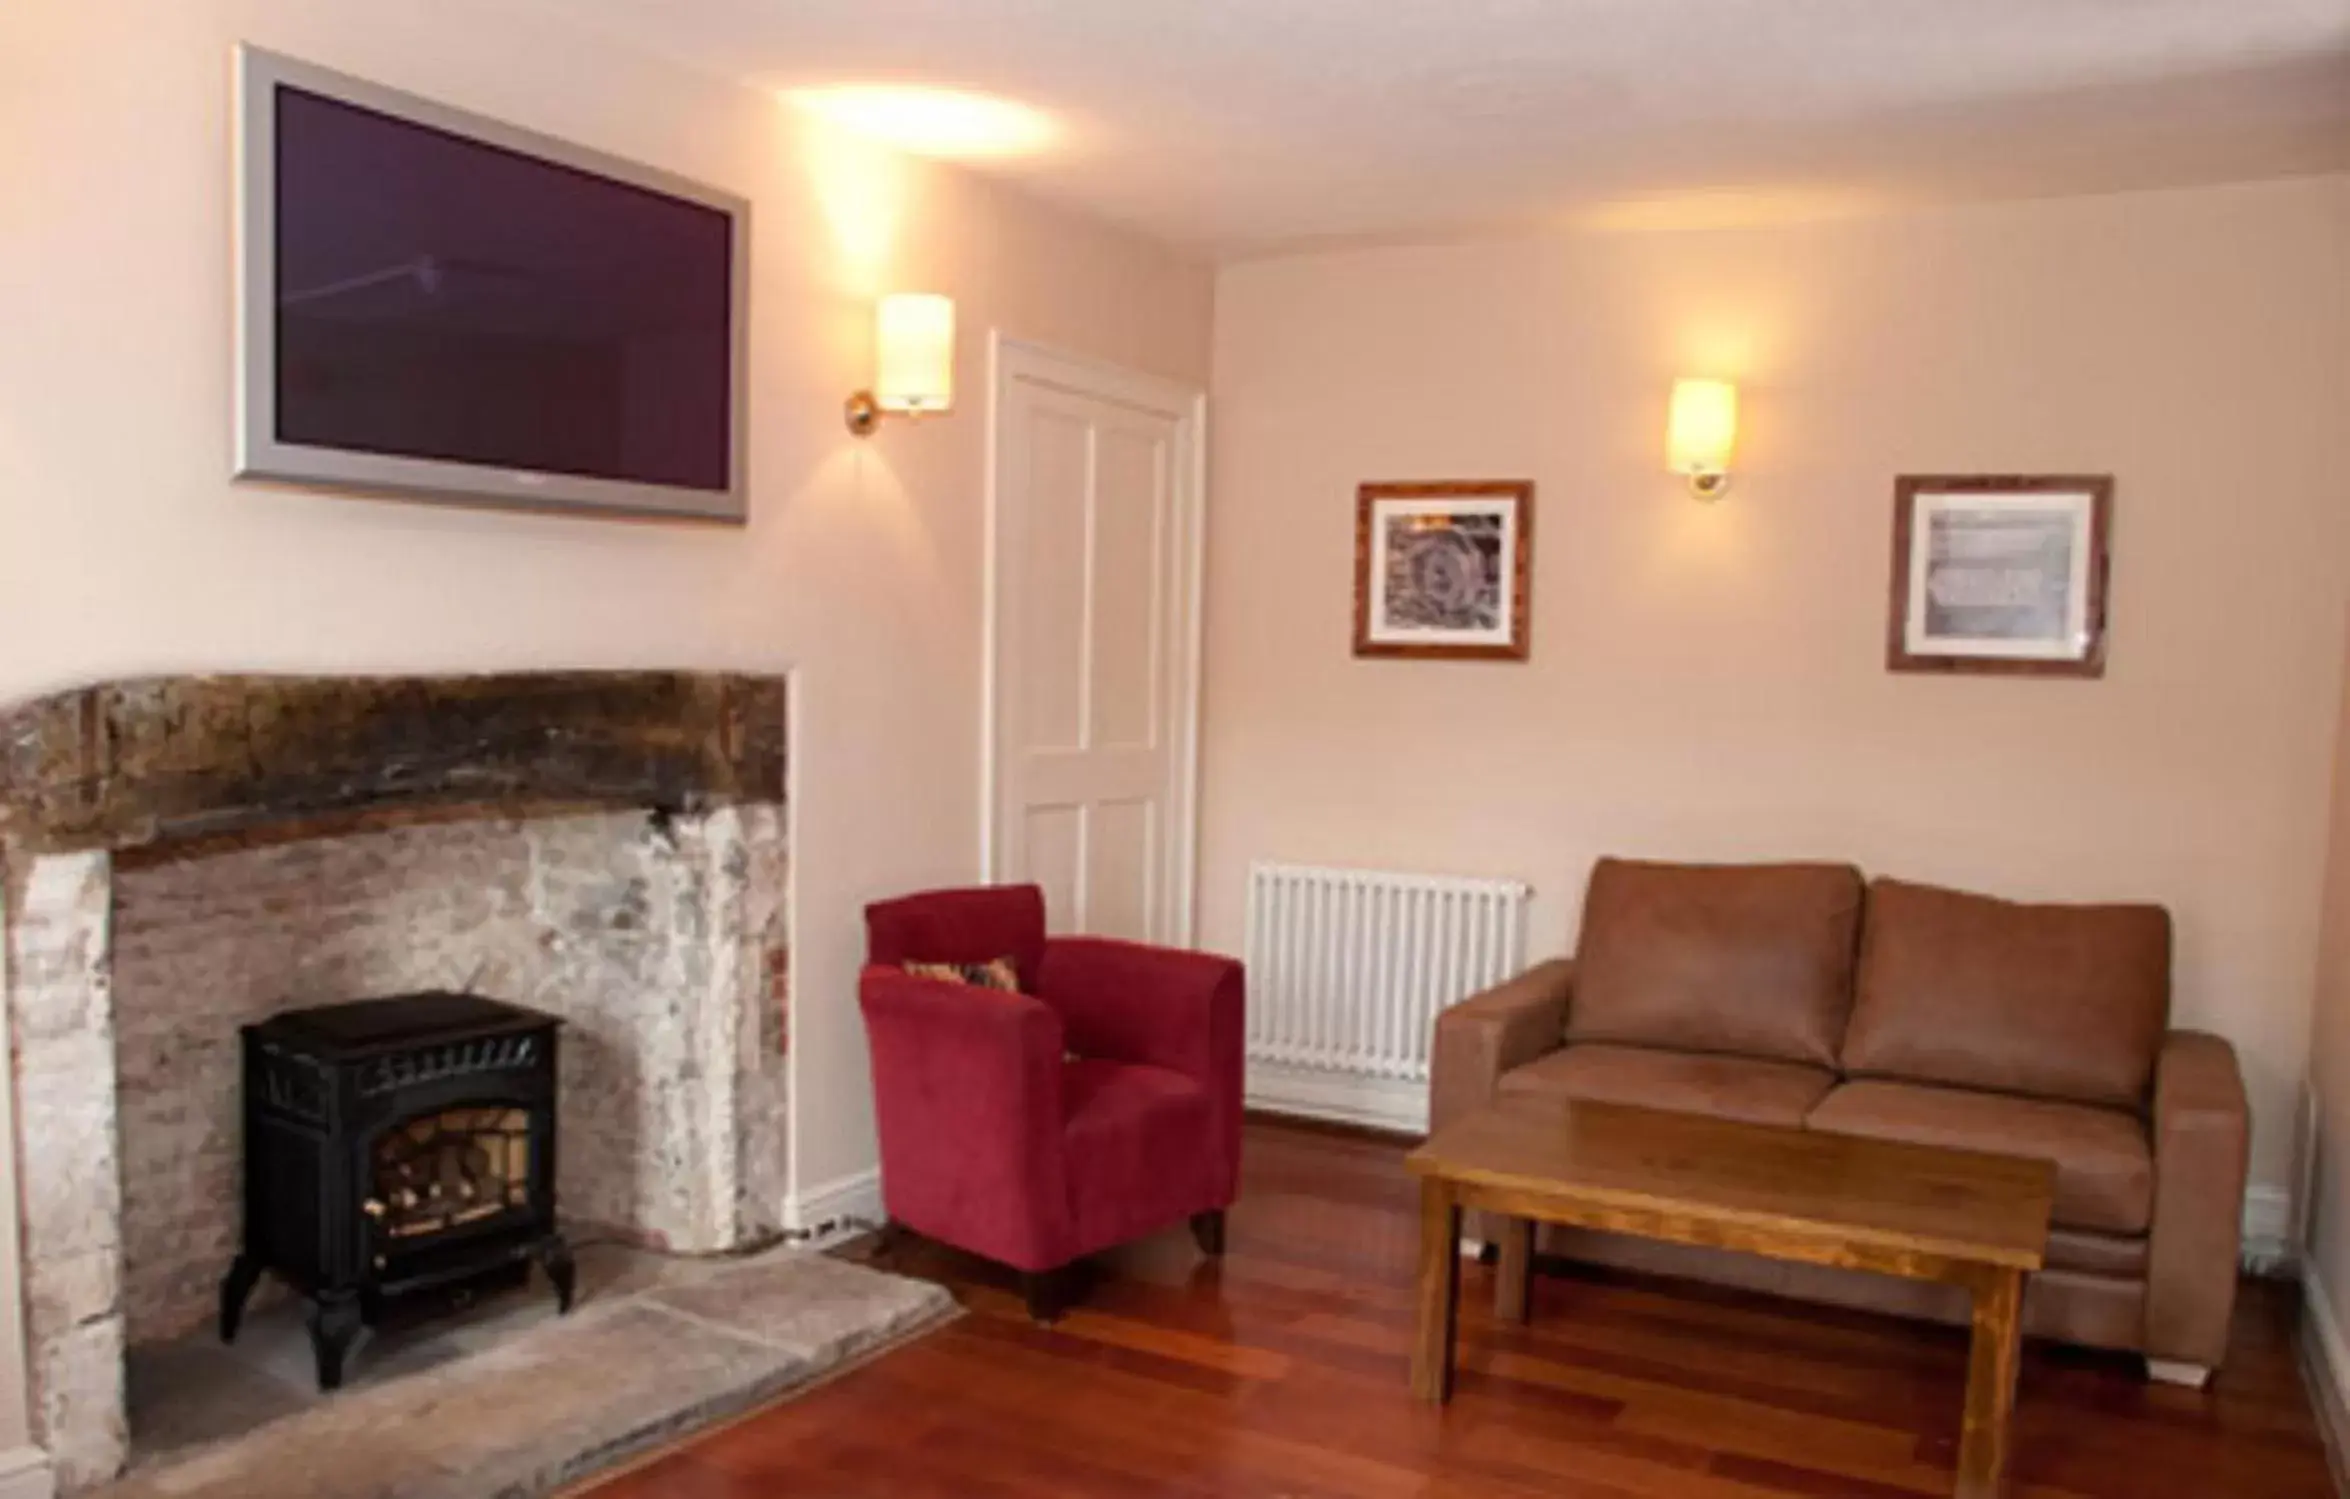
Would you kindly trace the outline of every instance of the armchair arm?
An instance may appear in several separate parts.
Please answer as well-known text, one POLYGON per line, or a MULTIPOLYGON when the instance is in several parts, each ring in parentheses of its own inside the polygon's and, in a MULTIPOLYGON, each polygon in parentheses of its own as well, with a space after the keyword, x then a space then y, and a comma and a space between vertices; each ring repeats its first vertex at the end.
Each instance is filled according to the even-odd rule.
POLYGON ((2167 1036, 2157 1062, 2151 1132, 2155 1189, 2150 1237, 2144 1344, 2148 1358, 2214 1368, 2225 1355, 2238 1273, 2240 1229, 2248 1161, 2249 1109, 2234 1050, 2224 1038, 2200 1032, 2174 1031, 2167 1036))
POLYGON ((1245 974, 1240 963, 1212 954, 1094 938, 1053 938, 1046 943, 1038 986, 1041 997, 1058 1011, 1074 1051, 1083 1056, 1163 1067, 1184 1074, 1200 1086, 1210 1103, 1211 1136, 1205 1143, 1216 1164, 1211 1195, 1221 1205, 1237 1194, 1244 1092, 1245 974))
POLYGON ((1040 968, 1039 995, 1059 1013, 1074 1051, 1083 1056, 1161 1066, 1208 1083, 1230 1069, 1237 1078, 1245 1004, 1243 970, 1238 962, 1216 955, 1107 939, 1070 937, 1049 939, 1040 968))
POLYGON ((915 977, 897 968, 874 964, 860 976, 860 1002, 867 1025, 887 1208, 893 1219, 1023 1269, 1049 1269, 1066 1259, 1069 1199, 1063 1144, 1063 1025, 1051 1008, 1032 996, 915 977))
POLYGON ((1570 959, 1555 959, 1540 964, 1513 979, 1444 1010, 1436 1021, 1432 1054, 1430 1131, 1491 1104, 1503 1074, 1562 1046, 1575 969, 1570 959))

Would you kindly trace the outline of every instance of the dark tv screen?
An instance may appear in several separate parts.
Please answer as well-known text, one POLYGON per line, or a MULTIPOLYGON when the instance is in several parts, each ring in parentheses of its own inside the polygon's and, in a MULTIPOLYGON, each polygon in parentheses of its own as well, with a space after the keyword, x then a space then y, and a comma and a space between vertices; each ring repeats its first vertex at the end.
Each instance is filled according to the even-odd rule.
POLYGON ((274 436, 282 444, 724 493, 732 486, 734 221, 724 210, 281 83, 274 91, 274 436))

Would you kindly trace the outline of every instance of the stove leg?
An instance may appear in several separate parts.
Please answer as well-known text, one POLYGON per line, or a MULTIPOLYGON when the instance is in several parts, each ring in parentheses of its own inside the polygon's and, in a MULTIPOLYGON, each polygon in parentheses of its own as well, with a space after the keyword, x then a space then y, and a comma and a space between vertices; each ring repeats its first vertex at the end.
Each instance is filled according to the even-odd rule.
POLYGON ((549 1235, 538 1248, 537 1257, 555 1289, 560 1314, 568 1314, 574 1305, 576 1280, 576 1265, 571 1250, 560 1233, 549 1235))
POLYGON ((343 1384, 345 1356, 364 1322, 358 1295, 354 1291, 325 1294, 313 1302, 307 1320, 320 1388, 324 1391, 336 1391, 343 1384))
POLYGON ((238 1334, 246 1304, 262 1273, 261 1263, 250 1256, 240 1252, 222 1279, 219 1291, 218 1325, 220 1338, 225 1343, 233 1342, 238 1334))

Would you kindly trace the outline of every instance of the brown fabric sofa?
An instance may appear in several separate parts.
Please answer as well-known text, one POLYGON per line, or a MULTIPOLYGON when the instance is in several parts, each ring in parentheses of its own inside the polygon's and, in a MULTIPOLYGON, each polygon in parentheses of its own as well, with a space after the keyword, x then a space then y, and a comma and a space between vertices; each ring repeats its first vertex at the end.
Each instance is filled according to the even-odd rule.
MULTIPOLYGON (((1443 1013, 1436 1027, 1432 1106, 1434 1127, 1514 1094, 1603 1099, 1746 1120, 2046 1158, 2057 1170, 2048 1264, 2027 1289, 2026 1330, 2037 1337, 2144 1353, 2157 1377, 2198 1384, 2224 1357, 2236 1281, 2250 1122, 2233 1048, 2215 1035, 2169 1029, 2170 918, 2161 907, 2027 905, 1878 878, 1841 865, 1686 866, 1608 860, 1593 871, 1576 959, 1551 961, 1443 1013)), ((1545 1228, 1543 1252, 1963 1323, 1966 1303, 1955 1289, 1574 1230, 1545 1228)))

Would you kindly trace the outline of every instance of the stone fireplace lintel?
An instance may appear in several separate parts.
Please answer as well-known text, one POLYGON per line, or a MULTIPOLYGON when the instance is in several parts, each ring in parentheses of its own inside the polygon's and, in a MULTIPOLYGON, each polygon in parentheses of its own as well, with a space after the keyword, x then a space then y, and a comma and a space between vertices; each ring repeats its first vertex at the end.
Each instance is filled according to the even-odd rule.
POLYGON ((381 810, 469 804, 570 803, 688 812, 781 799, 785 768, 785 684, 781 678, 733 674, 568 671, 425 677, 189 676, 118 681, 76 689, 0 710, 0 844, 20 854, 102 848, 116 851, 172 840, 233 834, 289 821, 381 810))

